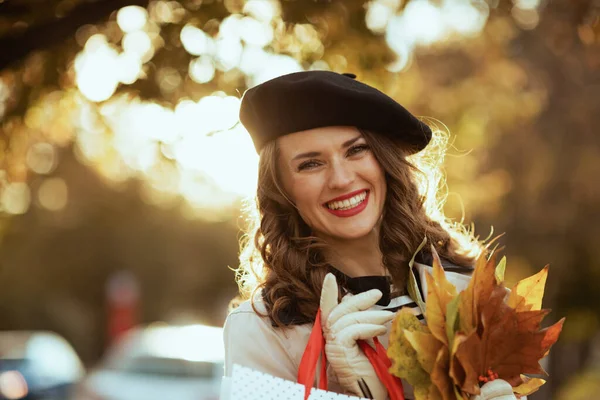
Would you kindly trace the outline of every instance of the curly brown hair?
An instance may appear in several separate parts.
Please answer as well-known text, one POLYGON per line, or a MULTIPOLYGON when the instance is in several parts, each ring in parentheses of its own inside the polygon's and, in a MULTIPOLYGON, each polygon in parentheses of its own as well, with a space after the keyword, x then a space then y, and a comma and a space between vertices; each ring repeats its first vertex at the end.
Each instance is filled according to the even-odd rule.
MULTIPOLYGON (((284 324, 281 317, 292 315, 296 317, 294 324, 313 321, 318 308, 323 279, 332 266, 324 257, 325 242, 311 234, 311 229, 303 220, 283 189, 277 167, 279 152, 276 140, 265 145, 260 154, 257 196, 253 205, 251 201, 246 210, 248 226, 241 243, 240 266, 236 271, 241 300, 251 297, 254 310, 259 313, 254 304, 255 294, 260 289, 270 321, 281 328, 291 323, 288 318, 284 324)), ((483 245, 460 223, 452 222, 443 215, 442 207, 445 199, 441 191, 444 181, 441 167, 447 145, 448 134, 439 129, 434 129, 434 137, 425 150, 411 156, 406 146, 389 136, 361 130, 371 150, 385 172, 387 191, 380 231, 379 244, 384 263, 396 288, 405 288, 408 272, 408 262, 425 237, 433 245, 440 256, 457 265, 470 266, 483 249, 483 245)))

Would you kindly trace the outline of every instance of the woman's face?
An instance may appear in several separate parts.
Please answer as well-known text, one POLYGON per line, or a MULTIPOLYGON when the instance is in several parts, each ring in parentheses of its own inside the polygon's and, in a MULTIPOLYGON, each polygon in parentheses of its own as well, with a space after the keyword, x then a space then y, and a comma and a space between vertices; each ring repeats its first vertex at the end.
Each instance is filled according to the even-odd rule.
POLYGON ((361 133, 355 127, 324 127, 288 134, 277 139, 280 152, 278 163, 283 188, 296 206, 302 218, 318 237, 341 239, 356 239, 366 236, 377 226, 382 214, 386 193, 386 185, 384 172, 371 151, 361 133))

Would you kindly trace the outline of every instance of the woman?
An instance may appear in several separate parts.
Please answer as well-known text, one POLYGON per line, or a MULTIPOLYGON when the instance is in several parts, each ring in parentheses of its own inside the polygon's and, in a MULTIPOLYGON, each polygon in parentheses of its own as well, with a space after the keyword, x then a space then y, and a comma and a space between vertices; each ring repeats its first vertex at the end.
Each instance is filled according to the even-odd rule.
MULTIPOLYGON (((378 336, 386 348, 390 323, 396 310, 408 306, 422 319, 421 311, 407 292, 408 263, 424 238, 434 245, 443 262, 450 280, 460 288, 466 287, 475 257, 484 249, 473 237, 444 219, 435 191, 439 182, 439 173, 431 183, 425 178, 440 169, 435 167, 423 174, 414 165, 436 153, 442 155, 431 129, 392 99, 376 89, 355 80, 355 75, 320 71, 310 71, 286 75, 266 82, 247 91, 242 99, 240 119, 250 134, 260 155, 256 217, 243 250, 238 278, 242 295, 251 298, 231 312, 225 324, 226 377, 230 375, 232 366, 236 363, 296 382, 299 364, 320 304, 327 353, 329 390, 358 396, 385 399, 388 394, 355 341, 378 336), (429 196, 423 197, 425 183, 429 183, 429 196)), ((424 274, 431 262, 431 254, 423 250, 417 256, 420 290, 424 295, 424 274)), ((412 398, 412 389, 404 382, 406 398, 412 398)))

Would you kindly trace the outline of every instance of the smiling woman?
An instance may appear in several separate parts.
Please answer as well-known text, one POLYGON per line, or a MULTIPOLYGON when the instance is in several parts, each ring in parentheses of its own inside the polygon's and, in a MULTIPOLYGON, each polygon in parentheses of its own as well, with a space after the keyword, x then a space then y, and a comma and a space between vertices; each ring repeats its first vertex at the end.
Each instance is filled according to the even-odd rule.
MULTIPOLYGON (((231 375, 233 364, 238 364, 293 381, 299 377, 299 366, 319 309, 325 312, 321 316, 327 358, 329 391, 385 400, 389 394, 356 342, 376 336, 387 347, 390 322, 397 310, 407 306, 422 320, 422 313, 407 289, 409 262, 425 237, 435 248, 450 278, 459 288, 466 286, 475 256, 485 248, 463 229, 451 229, 444 217, 430 215, 425 204, 431 201, 420 188, 420 171, 410 160, 439 135, 382 92, 355 80, 353 75, 321 71, 312 71, 286 75, 266 82, 246 92, 242 100, 240 119, 249 132, 260 155, 255 216, 243 246, 238 281, 242 294, 251 298, 231 312, 225 324, 225 375, 231 375)), ((432 253, 424 250, 415 255, 419 271, 426 271, 431 263, 432 253)), ((404 383, 406 399, 413 398, 412 388, 404 383)))
POLYGON ((382 213, 386 192, 384 172, 368 147, 366 140, 355 127, 322 127, 287 135, 278 139, 276 145, 280 151, 277 158, 283 192, 289 195, 301 218, 312 229, 314 234, 329 241, 334 240, 346 241, 360 239, 370 235, 376 235, 375 227, 382 213))

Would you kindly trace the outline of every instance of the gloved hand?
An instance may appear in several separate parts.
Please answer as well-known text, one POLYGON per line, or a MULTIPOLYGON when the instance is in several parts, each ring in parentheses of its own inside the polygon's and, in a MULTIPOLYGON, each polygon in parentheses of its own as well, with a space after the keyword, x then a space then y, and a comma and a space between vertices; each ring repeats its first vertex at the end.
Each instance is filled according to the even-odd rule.
POLYGON ((375 289, 355 295, 346 295, 338 305, 338 289, 336 280, 333 274, 329 273, 324 279, 320 302, 322 327, 325 340, 325 350, 327 358, 336 375, 341 386, 350 392, 360 397, 365 397, 369 396, 374 399, 383 400, 387 398, 387 391, 385 387, 380 381, 369 360, 356 343, 358 339, 369 340, 387 332, 385 324, 393 319, 394 313, 389 311, 377 310, 369 310, 382 296, 381 291, 375 289), (365 383, 368 389, 364 389, 365 383))
POLYGON ((507 381, 500 379, 496 379, 486 383, 481 387, 481 394, 476 396, 471 399, 473 400, 516 400, 516 397, 513 392, 512 387, 507 381))

